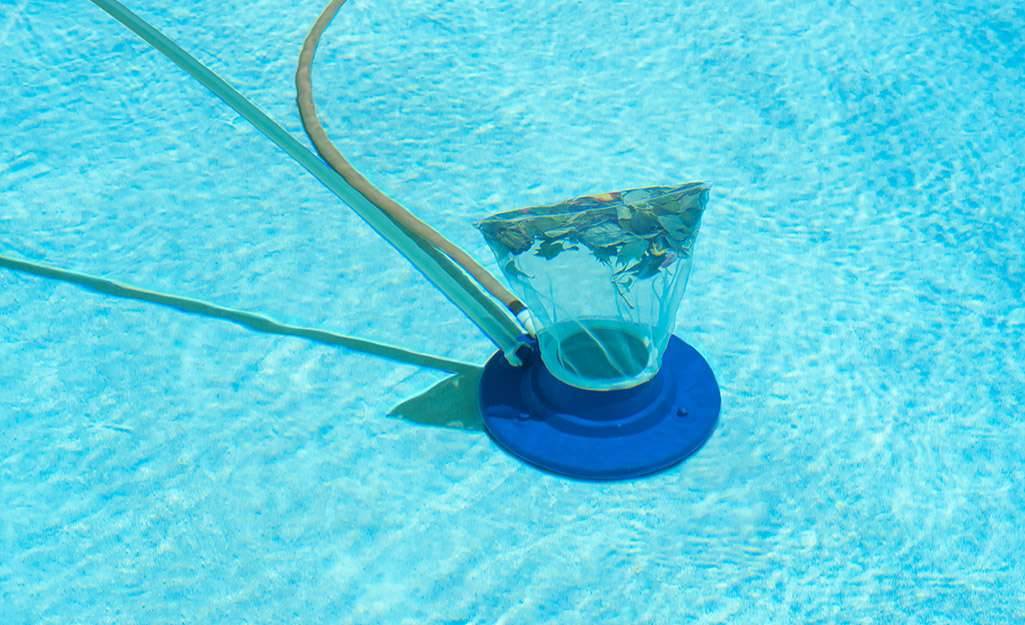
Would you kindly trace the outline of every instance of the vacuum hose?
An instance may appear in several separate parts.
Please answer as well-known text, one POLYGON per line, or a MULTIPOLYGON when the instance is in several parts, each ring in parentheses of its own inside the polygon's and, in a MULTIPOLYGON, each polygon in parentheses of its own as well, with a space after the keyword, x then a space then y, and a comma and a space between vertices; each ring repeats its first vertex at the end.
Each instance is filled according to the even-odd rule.
POLYGON ((468 254, 371 183, 355 169, 332 143, 318 118, 314 98, 312 79, 312 66, 320 38, 346 0, 331 0, 312 28, 305 41, 300 57, 296 75, 297 100, 304 129, 318 152, 333 169, 368 200, 379 208, 398 225, 413 236, 427 242, 442 252, 471 276, 494 297, 503 303, 512 314, 522 319, 526 306, 491 274, 468 254))

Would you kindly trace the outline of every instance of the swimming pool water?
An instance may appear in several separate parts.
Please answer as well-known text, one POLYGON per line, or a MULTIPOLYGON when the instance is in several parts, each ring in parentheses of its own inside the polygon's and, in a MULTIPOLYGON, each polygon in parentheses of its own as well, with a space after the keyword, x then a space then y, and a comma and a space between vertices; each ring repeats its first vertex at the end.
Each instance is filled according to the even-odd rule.
MULTIPOLYGON (((322 117, 339 148, 369 177, 483 260, 491 257, 471 222, 494 211, 612 189, 704 179, 713 190, 677 332, 709 358, 724 392, 721 424, 705 448, 683 466, 650 479, 618 484, 580 484, 540 473, 501 453, 462 410, 435 408, 434 426, 392 415, 392 408, 444 378, 443 374, 131 300, 110 298, 61 282, 0 268, 0 624, 319 623, 514 624, 1019 623, 1025 617, 1025 230, 1025 11, 1015 2, 756 2, 553 2, 350 0, 324 37, 315 75, 322 117)), ((479 364, 491 353, 489 343, 350 211, 229 110, 88 2, 0 0, 0 253, 479 364)), ((301 137, 291 80, 301 43, 322 3, 134 0, 128 3, 301 137)))

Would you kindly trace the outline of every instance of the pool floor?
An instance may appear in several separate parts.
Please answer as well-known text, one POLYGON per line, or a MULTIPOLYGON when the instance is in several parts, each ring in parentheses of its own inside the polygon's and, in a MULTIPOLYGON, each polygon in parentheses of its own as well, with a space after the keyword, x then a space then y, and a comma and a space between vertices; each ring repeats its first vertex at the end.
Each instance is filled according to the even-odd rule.
MULTIPOLYGON (((473 222, 492 212, 613 189, 704 179, 713 188, 676 332, 707 356, 723 389, 722 421, 709 443, 683 466, 645 480, 597 484, 568 481, 524 466, 489 442, 472 410, 473 370, 417 399, 449 374, 82 287, 0 266, 0 623, 7 625, 239 623, 424 624, 1012 624, 1025 620, 1025 271, 1025 11, 1015 2, 760 3, 581 2, 350 0, 325 35, 316 68, 318 102, 330 135, 361 171, 496 270, 473 222)), ((89 2, 0 0, 0 254, 459 361, 483 363, 494 349, 478 330, 328 191, 226 107, 89 2)), ((300 45, 322 2, 132 0, 128 5, 218 72, 304 142, 291 81, 300 45)))

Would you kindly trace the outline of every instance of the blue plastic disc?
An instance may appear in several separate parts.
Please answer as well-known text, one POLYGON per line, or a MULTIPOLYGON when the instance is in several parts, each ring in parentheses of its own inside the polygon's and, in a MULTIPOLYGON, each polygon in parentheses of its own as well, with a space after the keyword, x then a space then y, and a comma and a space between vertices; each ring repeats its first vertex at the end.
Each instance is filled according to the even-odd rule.
POLYGON ((482 417, 489 435, 503 448, 520 459, 549 472, 585 480, 616 480, 644 476, 672 467, 696 452, 711 435, 717 424, 721 403, 719 388, 711 368, 693 347, 673 335, 664 354, 661 370, 652 380, 634 388, 610 391, 587 391, 564 384, 549 373, 534 349, 519 368, 511 366, 500 352, 495 354, 486 365, 481 384, 480 394, 482 417))

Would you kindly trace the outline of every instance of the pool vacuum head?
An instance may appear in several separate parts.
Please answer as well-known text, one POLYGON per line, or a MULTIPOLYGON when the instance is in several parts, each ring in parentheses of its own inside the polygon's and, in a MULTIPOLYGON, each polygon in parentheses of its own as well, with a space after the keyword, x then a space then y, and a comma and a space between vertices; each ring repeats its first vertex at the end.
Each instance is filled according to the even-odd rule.
POLYGON ((608 391, 585 390, 568 385, 555 378, 535 351, 524 357, 524 366, 514 367, 498 352, 486 364, 480 391, 482 416, 489 435, 508 452, 542 469, 574 478, 590 480, 615 480, 644 476, 673 466, 696 452, 711 435, 716 425, 720 408, 719 388, 710 367, 695 349, 676 337, 672 337, 664 355, 662 367, 652 379, 633 388, 608 391))
POLYGON ((538 327, 537 336, 518 354, 522 364, 515 367, 501 352, 490 358, 482 378, 480 396, 483 420, 490 436, 508 452, 542 469, 579 479, 612 480, 643 476, 671 467, 696 452, 714 431, 720 410, 720 391, 709 365, 695 349, 671 334, 690 270, 692 254, 709 191, 703 184, 693 183, 675 187, 653 187, 578 198, 557 204, 501 213, 477 224, 497 256, 502 272, 527 304, 538 327))

